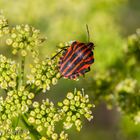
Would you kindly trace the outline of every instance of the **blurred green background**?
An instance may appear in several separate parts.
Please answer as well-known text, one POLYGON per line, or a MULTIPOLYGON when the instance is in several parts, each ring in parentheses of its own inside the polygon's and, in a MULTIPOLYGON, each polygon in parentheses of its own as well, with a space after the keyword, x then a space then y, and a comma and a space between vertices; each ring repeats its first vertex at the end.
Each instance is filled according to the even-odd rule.
MULTIPOLYGON (((136 28, 140 27, 140 0, 73 0, 31 0, 0 0, 0 9, 9 20, 9 23, 13 26, 17 24, 29 24, 41 30, 42 36, 46 36, 47 40, 39 50, 42 57, 48 56, 56 50, 56 46, 61 42, 66 42, 76 40, 87 42, 87 35, 85 25, 88 24, 90 32, 91 39, 95 44, 95 64, 91 68, 91 72, 87 74, 86 78, 80 78, 85 82, 80 82, 80 83, 73 81, 61 79, 58 85, 52 88, 49 94, 48 94, 53 101, 57 101, 64 97, 67 92, 72 90, 76 87, 80 88, 85 87, 88 79, 94 78, 94 71, 104 71, 109 66, 114 63, 117 58, 122 58, 120 57, 124 55, 122 50, 127 38, 127 36, 135 32, 136 28)), ((85 125, 80 133, 75 131, 74 129, 70 131, 70 140, 74 140, 78 139, 83 140, 140 140, 140 126, 135 124, 126 116, 122 115, 114 109, 112 110, 107 110, 105 103, 101 102, 94 110, 94 118, 92 122, 84 121, 85 125)), ((10 52, 9 47, 4 47, 0 44, 0 52, 8 56, 9 56, 10 52)), ((89 90, 86 90, 87 95, 89 90)))

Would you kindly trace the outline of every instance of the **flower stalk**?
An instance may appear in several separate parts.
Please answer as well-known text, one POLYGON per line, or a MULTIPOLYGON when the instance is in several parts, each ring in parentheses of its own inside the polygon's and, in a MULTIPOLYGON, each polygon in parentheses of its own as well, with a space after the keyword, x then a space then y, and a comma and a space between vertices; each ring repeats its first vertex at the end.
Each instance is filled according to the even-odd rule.
POLYGON ((25 65, 25 57, 23 55, 21 62, 21 81, 20 79, 21 83, 20 85, 23 86, 24 84, 24 77, 25 65))

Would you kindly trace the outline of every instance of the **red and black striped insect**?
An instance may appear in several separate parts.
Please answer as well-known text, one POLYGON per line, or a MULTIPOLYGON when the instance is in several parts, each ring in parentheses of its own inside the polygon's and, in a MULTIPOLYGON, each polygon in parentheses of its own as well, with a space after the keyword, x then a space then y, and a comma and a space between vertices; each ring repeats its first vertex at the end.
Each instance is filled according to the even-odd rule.
POLYGON ((93 53, 94 45, 92 42, 89 42, 89 34, 88 25, 87 27, 88 39, 88 43, 83 43, 76 41, 72 42, 72 44, 66 49, 64 51, 61 58, 60 57, 59 68, 59 72, 60 72, 62 77, 71 79, 75 79, 80 76, 85 74, 86 72, 90 71, 90 67, 91 65, 94 61, 94 57, 93 53))

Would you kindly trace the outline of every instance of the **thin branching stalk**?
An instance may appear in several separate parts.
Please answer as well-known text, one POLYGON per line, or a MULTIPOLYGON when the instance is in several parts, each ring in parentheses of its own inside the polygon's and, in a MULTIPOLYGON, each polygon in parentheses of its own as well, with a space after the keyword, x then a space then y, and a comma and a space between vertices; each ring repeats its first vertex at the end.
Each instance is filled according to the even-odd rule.
POLYGON ((21 80, 21 85, 24 85, 24 76, 25 64, 25 57, 22 57, 21 64, 21 78, 20 82, 21 80))

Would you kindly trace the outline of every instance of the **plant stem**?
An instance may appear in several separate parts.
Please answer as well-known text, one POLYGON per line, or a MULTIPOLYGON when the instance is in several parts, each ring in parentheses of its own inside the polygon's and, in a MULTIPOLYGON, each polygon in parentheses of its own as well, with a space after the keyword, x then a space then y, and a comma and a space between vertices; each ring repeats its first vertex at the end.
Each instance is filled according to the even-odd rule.
POLYGON ((25 57, 22 57, 21 64, 21 80, 20 78, 21 82, 21 85, 25 84, 24 83, 24 75, 25 63, 25 57))
POLYGON ((15 127, 17 127, 19 122, 20 116, 18 116, 18 119, 17 117, 15 127))
POLYGON ((27 118, 25 114, 21 116, 21 119, 22 121, 28 129, 35 139, 36 140, 38 140, 41 135, 33 126, 29 124, 27 118))

